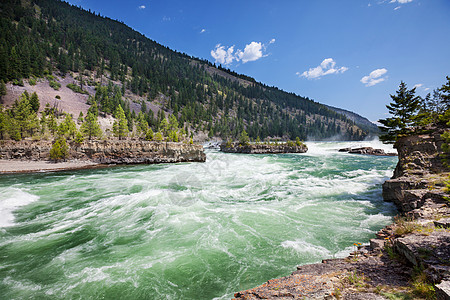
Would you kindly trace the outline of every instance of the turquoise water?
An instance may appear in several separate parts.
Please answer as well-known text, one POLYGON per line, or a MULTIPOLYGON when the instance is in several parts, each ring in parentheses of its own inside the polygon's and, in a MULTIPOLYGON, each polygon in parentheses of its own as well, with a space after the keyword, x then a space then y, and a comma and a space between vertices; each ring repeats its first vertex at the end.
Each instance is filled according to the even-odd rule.
POLYGON ((208 149, 206 163, 186 163, 167 165, 144 165, 44 174, 0 176, 0 299, 119 299, 228 299, 237 291, 253 287, 275 277, 289 275, 297 265, 318 262, 325 258, 342 257, 350 253, 354 242, 365 243, 381 228, 390 222, 395 210, 392 204, 382 202, 381 183, 391 176, 398 158, 350 155, 336 152, 338 148, 360 145, 356 143, 308 143, 310 150, 307 154, 261 155, 226 154, 208 149))

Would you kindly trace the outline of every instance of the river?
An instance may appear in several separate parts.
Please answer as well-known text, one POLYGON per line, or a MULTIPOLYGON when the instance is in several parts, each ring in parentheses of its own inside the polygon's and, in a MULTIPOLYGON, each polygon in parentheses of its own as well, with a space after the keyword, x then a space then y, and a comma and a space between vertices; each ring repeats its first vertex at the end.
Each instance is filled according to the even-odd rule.
POLYGON ((0 294, 2 299, 28 299, 229 299, 237 291, 257 286, 272 278, 289 275, 298 265, 319 262, 324 258, 343 257, 354 249, 353 243, 367 243, 379 229, 390 223, 396 211, 394 205, 382 201, 381 184, 391 176, 397 161, 397 157, 379 157, 338 153, 335 149, 356 146, 381 146, 379 142, 310 142, 308 154, 259 155, 229 154, 207 149, 207 163, 189 163, 129 166, 65 172, 0 176, 0 294))

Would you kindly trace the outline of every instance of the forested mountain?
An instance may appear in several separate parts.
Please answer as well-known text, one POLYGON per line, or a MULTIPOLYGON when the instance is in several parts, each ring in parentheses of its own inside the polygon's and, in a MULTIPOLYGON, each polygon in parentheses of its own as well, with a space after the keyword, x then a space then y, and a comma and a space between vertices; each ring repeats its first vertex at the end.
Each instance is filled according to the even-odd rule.
POLYGON ((347 140, 358 140, 368 135, 373 127, 359 125, 340 112, 306 98, 258 83, 252 78, 231 71, 202 60, 171 50, 146 37, 122 23, 56 0, 2 0, 0 4, 0 80, 20 85, 22 79, 47 78, 50 85, 59 85, 54 76, 71 76, 78 81, 70 87, 74 92, 83 93, 90 87, 95 87, 96 92, 89 97, 88 104, 96 104, 103 114, 112 114, 122 107, 130 130, 140 121, 145 121, 155 132, 160 130, 161 122, 168 115, 173 115, 180 126, 190 133, 205 132, 211 137, 236 138, 245 129, 252 139, 270 137, 312 139, 324 139, 334 137, 347 140))

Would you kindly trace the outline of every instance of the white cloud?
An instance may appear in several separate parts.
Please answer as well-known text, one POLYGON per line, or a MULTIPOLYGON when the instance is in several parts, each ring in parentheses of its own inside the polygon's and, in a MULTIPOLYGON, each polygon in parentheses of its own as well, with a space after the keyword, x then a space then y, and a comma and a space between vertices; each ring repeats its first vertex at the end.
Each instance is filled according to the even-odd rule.
POLYGON ((397 10, 401 8, 401 6, 398 6, 393 9, 396 10, 397 10))
POLYGON ((225 46, 220 45, 222 44, 217 44, 214 50, 211 50, 211 55, 215 60, 218 63, 227 65, 231 63, 232 63, 235 58, 234 53, 233 55, 234 50, 234 46, 229 47, 226 51, 225 46))
POLYGON ((421 83, 414 85, 414 88, 419 88, 423 86, 423 84, 421 83))
POLYGON ((386 78, 388 77, 384 76, 388 71, 387 69, 383 68, 381 69, 377 69, 373 71, 367 76, 362 77, 360 81, 364 84, 367 86, 365 87, 373 86, 381 82, 386 80, 386 78))
MULTIPOLYGON (((255 61, 263 57, 268 56, 263 53, 266 50, 267 46, 260 42, 252 42, 245 46, 244 50, 239 49, 234 52, 234 45, 228 48, 220 44, 216 45, 215 49, 211 50, 211 55, 217 63, 228 65, 234 61, 242 61, 242 63, 246 63, 251 61, 255 61)), ((272 44, 276 41, 273 38, 268 44, 272 44)))
POLYGON ((328 59, 324 59, 320 65, 314 68, 310 68, 309 70, 302 73, 297 72, 296 74, 301 77, 304 77, 308 79, 318 79, 326 75, 343 73, 349 69, 346 67, 336 67, 336 62, 331 58, 326 58, 328 59))
POLYGON ((262 48, 262 43, 258 42, 251 42, 251 43, 245 46, 244 51, 240 50, 236 50, 236 59, 238 60, 242 60, 243 63, 246 63, 250 61, 254 61, 259 59, 263 57, 262 48))
POLYGON ((200 33, 205 33, 206 31, 206 29, 201 29, 200 33))
POLYGON ((137 7, 142 10, 143 9, 147 8, 146 7, 145 5, 140 5, 142 6, 137 7))
POLYGON ((412 2, 414 0, 391 0, 390 3, 395 3, 404 4, 412 2))

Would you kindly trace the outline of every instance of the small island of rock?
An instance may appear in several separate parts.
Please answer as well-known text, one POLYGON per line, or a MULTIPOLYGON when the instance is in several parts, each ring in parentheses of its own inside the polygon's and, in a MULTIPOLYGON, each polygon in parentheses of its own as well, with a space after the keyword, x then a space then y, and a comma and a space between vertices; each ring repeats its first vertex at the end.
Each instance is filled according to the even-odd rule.
POLYGON ((220 149, 222 152, 231 153, 259 154, 267 154, 290 153, 306 153, 308 149, 306 145, 302 143, 297 143, 291 142, 275 144, 264 143, 246 144, 242 145, 237 142, 235 143, 224 143, 220 145, 220 149))

